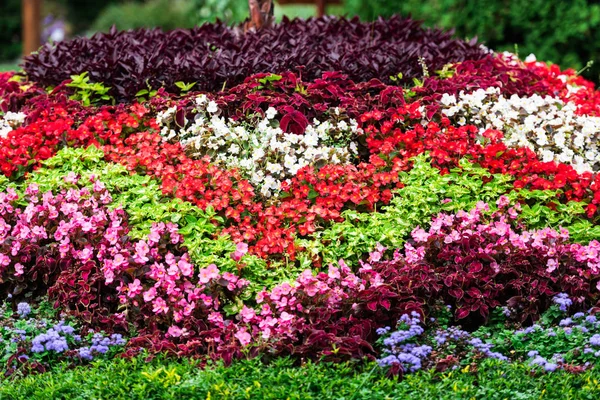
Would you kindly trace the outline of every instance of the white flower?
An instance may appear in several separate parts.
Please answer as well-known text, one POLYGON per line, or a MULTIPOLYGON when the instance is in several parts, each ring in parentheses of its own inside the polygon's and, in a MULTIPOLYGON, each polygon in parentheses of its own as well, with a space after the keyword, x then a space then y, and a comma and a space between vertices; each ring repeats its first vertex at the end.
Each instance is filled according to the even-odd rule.
POLYGON ((444 93, 441 100, 441 103, 446 106, 450 106, 452 104, 456 104, 456 98, 454 95, 450 95, 446 93, 444 93))
POLYGON ((202 106, 208 101, 207 96, 204 94, 200 94, 200 95, 196 97, 195 102, 197 105, 201 107, 202 106))
POLYGON ((537 60, 536 56, 532 53, 530 54, 525 58, 525 62, 533 62, 537 61, 537 60))
POLYGON ((268 120, 272 120, 277 115, 277 111, 275 108, 271 107, 269 107, 266 112, 266 117, 268 120))
POLYGON ((218 112, 218 108, 217 103, 211 100, 208 104, 206 111, 209 113, 213 114, 218 112))

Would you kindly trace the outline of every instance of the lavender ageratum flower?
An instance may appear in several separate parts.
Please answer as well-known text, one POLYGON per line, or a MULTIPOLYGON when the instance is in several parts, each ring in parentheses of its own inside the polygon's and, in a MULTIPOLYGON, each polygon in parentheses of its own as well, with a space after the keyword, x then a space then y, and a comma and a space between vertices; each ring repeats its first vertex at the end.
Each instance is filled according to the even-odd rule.
POLYGON ((573 316, 574 319, 579 319, 584 317, 586 315, 582 312, 577 312, 579 313, 575 313, 573 316))
POLYGON ((551 337, 555 337, 556 336, 556 332, 552 330, 550 330, 547 332, 547 336, 551 337))
POLYGON ((594 315, 588 315, 585 320, 588 323, 592 324, 596 322, 597 321, 597 317, 594 315))
POLYGON ((118 346, 125 345, 126 343, 121 334, 112 334, 111 337, 112 345, 116 345, 118 346))
POLYGON ((532 350, 528 352, 527 355, 530 358, 534 357, 540 354, 539 353, 537 350, 532 350))
POLYGON ((82 347, 78 349, 78 353, 80 358, 86 360, 92 360, 93 358, 93 356, 91 350, 87 347, 82 347))
POLYGON ((566 293, 561 293, 554 296, 553 301, 555 304, 559 305, 559 309, 564 312, 566 312, 568 308, 572 305, 572 301, 566 293))
POLYGON ((600 334, 594 334, 589 340, 590 344, 593 346, 600 346, 600 334))
POLYGON ((45 350, 43 345, 39 344, 35 343, 37 344, 33 344, 31 348, 31 352, 35 353, 39 353, 44 351, 45 350))
POLYGON ((573 324, 573 322, 571 318, 565 318, 559 322, 559 326, 569 326, 573 324))
POLYGON ((558 367, 558 365, 553 363, 546 363, 544 366, 545 371, 550 372, 554 372, 558 367))
POLYGON ((389 327, 379 328, 376 331, 377 335, 382 336, 389 332, 391 328, 388 326, 389 327))
POLYGON ((432 351, 432 347, 431 347, 427 345, 421 345, 423 346, 418 346, 414 347, 411 351, 411 354, 421 359, 427 357, 432 351))
POLYGON ((24 318, 25 317, 31 313, 31 308, 28 303, 22 302, 17 305, 17 313, 18 313, 20 317, 24 318))
POLYGON ((436 342, 438 346, 443 345, 447 340, 447 335, 443 333, 437 333, 439 334, 435 335, 434 339, 436 342))

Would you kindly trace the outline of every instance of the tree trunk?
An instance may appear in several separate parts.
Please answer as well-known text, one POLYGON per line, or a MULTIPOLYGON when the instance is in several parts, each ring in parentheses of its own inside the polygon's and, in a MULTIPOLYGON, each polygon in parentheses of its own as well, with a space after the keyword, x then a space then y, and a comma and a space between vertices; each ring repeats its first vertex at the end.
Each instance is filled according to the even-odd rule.
POLYGON ((245 31, 252 29, 258 30, 264 27, 267 27, 272 25, 274 21, 274 7, 273 0, 249 0, 250 19, 246 22, 245 27, 245 31))
POLYGON ((41 44, 41 0, 22 0, 22 14, 23 54, 24 56, 28 55, 32 52, 38 50, 41 44))

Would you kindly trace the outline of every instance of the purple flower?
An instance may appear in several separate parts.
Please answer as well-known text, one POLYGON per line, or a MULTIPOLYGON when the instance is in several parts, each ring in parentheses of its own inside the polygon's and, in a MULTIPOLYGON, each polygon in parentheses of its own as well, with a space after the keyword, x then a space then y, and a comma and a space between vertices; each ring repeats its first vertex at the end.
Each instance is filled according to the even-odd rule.
POLYGON ((550 372, 551 372, 555 371, 558 367, 558 365, 553 363, 546 363, 544 366, 545 371, 550 372))
POLYGON ((561 293, 554 296, 553 301, 555 304, 559 305, 559 309, 562 311, 566 312, 568 308, 572 305, 572 301, 566 293, 561 293))
POLYGON ((534 357, 539 354, 539 352, 535 350, 532 350, 528 352, 527 355, 530 358, 534 357))
POLYGON ((20 317, 24 318, 25 317, 31 313, 31 308, 28 303, 22 302, 17 305, 17 313, 18 313, 20 317))
POLYGON ((590 339, 590 344, 593 346, 600 346, 600 334, 594 334, 590 339))
POLYGON ((571 318, 565 318, 559 322, 559 326, 570 326, 573 322, 571 318))

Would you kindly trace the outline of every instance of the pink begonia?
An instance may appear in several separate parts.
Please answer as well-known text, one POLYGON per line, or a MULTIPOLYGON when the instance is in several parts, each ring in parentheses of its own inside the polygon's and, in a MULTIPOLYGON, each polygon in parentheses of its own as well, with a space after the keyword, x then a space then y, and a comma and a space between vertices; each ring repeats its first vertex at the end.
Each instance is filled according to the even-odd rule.
POLYGON ((177 264, 183 276, 188 277, 193 275, 193 265, 187 261, 187 257, 182 257, 178 262, 177 264))
POLYGON ((201 269, 198 276, 201 283, 208 283, 210 280, 215 279, 219 277, 219 271, 216 265, 215 264, 211 264, 205 268, 201 269))
POLYGON ((153 300, 156 296, 157 292, 155 287, 151 287, 151 288, 144 292, 143 296, 144 300, 144 301, 149 302, 153 300))
POLYGON ((549 259, 547 262, 547 270, 548 272, 552 272, 558 268, 558 261, 554 259, 549 259))
POLYGON ((38 194, 39 192, 39 187, 37 184, 33 183, 26 188, 25 193, 26 195, 30 196, 34 196, 38 194))
POLYGON ((245 347, 246 346, 250 343, 252 338, 250 334, 247 332, 246 328, 240 328, 236 334, 234 335, 239 341, 241 345, 245 347))
POLYGON ((173 325, 169 327, 168 331, 168 335, 172 337, 177 337, 186 336, 187 334, 187 330, 188 329, 184 328, 183 329, 175 325, 173 325))
POLYGON ((163 313, 166 314, 169 312, 169 308, 167 304, 164 299, 163 299, 159 297, 153 300, 153 312, 157 314, 163 313))
POLYGON ((128 289, 128 296, 132 298, 142 293, 143 289, 141 285, 141 281, 140 280, 136 278, 133 282, 129 284, 128 289))
POLYGON ((77 184, 79 177, 76 173, 72 172, 70 172, 64 177, 64 181, 67 183, 73 184, 77 184))
POLYGON ((236 246, 236 250, 231 254, 231 258, 236 261, 239 261, 248 251, 248 245, 245 243, 238 243, 236 246))
POLYGON ((254 318, 256 317, 256 313, 255 310, 244 305, 241 311, 240 310, 240 315, 243 322, 249 322, 254 318))
POLYGON ((423 229, 419 227, 416 227, 411 233, 411 234, 414 240, 418 242, 425 242, 429 239, 429 234, 423 229))
POLYGON ((23 275, 24 271, 24 266, 20 263, 16 263, 14 267, 15 269, 15 276, 19 276, 23 275))
POLYGON ((508 197, 504 195, 501 195, 496 202, 498 208, 503 208, 510 204, 510 201, 508 197))

